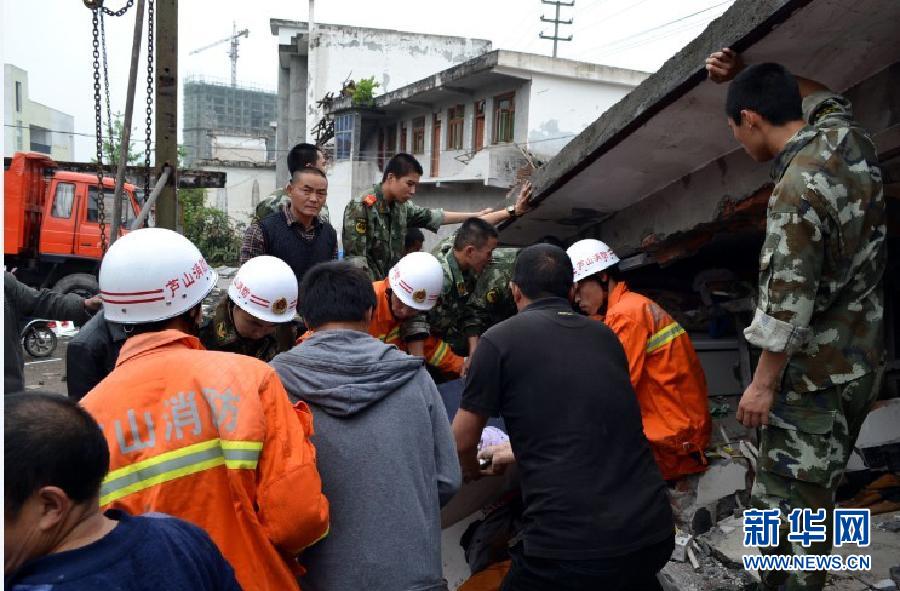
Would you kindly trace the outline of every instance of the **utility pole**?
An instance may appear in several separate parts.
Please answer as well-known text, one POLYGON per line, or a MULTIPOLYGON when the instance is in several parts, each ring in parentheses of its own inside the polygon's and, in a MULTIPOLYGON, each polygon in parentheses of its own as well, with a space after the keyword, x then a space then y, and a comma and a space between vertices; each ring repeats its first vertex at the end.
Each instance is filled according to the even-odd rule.
POLYGON ((178 154, 177 133, 178 111, 178 81, 177 58, 178 34, 178 0, 156 0, 155 55, 156 60, 155 165, 157 175, 161 175, 165 166, 169 166, 172 172, 169 176, 159 196, 156 208, 156 227, 177 230, 180 225, 179 209, 176 194, 178 178, 178 154))
POLYGON ((560 7, 574 7, 575 1, 566 2, 559 0, 542 0, 542 4, 555 5, 555 18, 551 19, 543 16, 540 17, 541 22, 553 23, 554 27, 554 32, 552 36, 546 35, 541 30, 539 37, 543 39, 553 40, 553 58, 557 57, 557 45, 559 41, 571 41, 573 38, 572 34, 565 38, 559 37, 559 25, 571 25, 574 19, 560 20, 560 7))

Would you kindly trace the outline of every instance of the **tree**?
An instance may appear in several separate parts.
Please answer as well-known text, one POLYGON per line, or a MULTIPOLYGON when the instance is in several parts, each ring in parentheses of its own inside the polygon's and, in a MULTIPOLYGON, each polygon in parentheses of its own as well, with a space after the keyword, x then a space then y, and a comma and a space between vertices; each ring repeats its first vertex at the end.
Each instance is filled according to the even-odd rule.
MULTIPOLYGON (((103 156, 106 161, 105 165, 117 166, 119 162, 121 143, 124 131, 124 115, 118 111, 113 117, 112 128, 112 136, 103 138, 103 156)), ((143 164, 144 158, 144 152, 132 151, 134 144, 133 138, 134 134, 134 128, 132 128, 128 147, 126 164, 133 165, 143 164)))
POLYGON ((228 217, 226 213, 218 209, 206 206, 204 200, 206 192, 202 189, 183 189, 178 191, 178 199, 183 209, 184 235, 196 245, 209 263, 215 266, 219 265, 238 266, 242 232, 228 217))

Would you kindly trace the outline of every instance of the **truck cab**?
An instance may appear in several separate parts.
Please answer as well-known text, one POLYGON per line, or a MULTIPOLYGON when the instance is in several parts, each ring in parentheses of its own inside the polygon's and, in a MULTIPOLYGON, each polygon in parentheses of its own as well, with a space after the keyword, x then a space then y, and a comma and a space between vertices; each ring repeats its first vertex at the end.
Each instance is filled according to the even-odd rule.
MULTIPOLYGON (((38 287, 53 287, 56 291, 93 295, 98 291, 96 275, 101 257, 101 218, 98 206, 99 183, 96 175, 57 170, 56 163, 46 155, 35 153, 16 153, 5 171, 4 252, 7 268, 18 267, 17 276, 26 283, 38 287)), ((132 184, 125 183, 121 222, 124 234, 140 210, 132 184)), ((108 240, 112 224, 114 193, 114 178, 103 177, 104 233, 108 240)))

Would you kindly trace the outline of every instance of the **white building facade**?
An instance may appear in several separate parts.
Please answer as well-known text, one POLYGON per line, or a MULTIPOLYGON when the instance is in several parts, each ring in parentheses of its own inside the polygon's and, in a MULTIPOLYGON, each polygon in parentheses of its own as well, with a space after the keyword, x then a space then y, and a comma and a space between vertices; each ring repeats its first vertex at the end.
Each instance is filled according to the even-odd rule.
POLYGON ((19 151, 34 151, 44 153, 59 161, 70 161, 74 159, 74 117, 60 111, 30 100, 29 95, 28 72, 11 64, 4 64, 4 156, 10 156, 19 151))
MULTIPOLYGON (((329 206, 339 226, 339 214, 350 199, 371 190, 372 184, 381 180, 384 165, 395 152, 413 153, 425 170, 415 201, 420 205, 458 211, 476 211, 486 207, 500 207, 510 187, 530 169, 555 155, 563 146, 647 77, 646 73, 537 55, 499 50, 488 53, 377 97, 372 107, 360 108, 346 98, 332 105, 335 133, 332 169, 329 173, 329 206)), ((428 246, 453 229, 445 226, 436 238, 427 239, 428 246)))

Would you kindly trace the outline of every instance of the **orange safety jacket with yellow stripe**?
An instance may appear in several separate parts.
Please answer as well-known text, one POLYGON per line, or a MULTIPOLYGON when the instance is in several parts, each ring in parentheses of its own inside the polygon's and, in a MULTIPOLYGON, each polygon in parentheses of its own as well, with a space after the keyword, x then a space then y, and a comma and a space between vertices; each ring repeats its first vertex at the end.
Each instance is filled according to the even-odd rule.
MULTIPOLYGON (((373 282, 377 303, 369 329, 371 335, 388 344, 394 345, 403 351, 407 351, 407 344, 401 337, 400 329, 401 323, 396 319, 391 311, 390 300, 390 287, 388 279, 373 282)), ((464 358, 455 354, 446 342, 433 335, 429 335, 423 342, 425 361, 429 365, 452 377, 458 377, 464 365, 464 358)))
POLYGON ((623 346, 628 359, 631 381, 640 406, 644 430, 664 478, 670 480, 689 474, 705 471, 707 465, 704 453, 710 441, 711 423, 705 374, 687 333, 674 319, 652 300, 629 290, 625 282, 619 282, 611 292, 604 321, 615 332, 623 346))
POLYGON ((323 494, 312 441, 312 415, 304 403, 293 407, 273 368, 254 358, 230 353, 205 351, 197 338, 173 329, 133 336, 125 342, 113 372, 80 401, 101 426, 110 449, 110 469, 101 487, 101 506, 139 514, 152 511, 166 513, 189 521, 206 530, 233 568, 244 591, 298 590, 296 554, 328 534, 328 503, 323 494))

